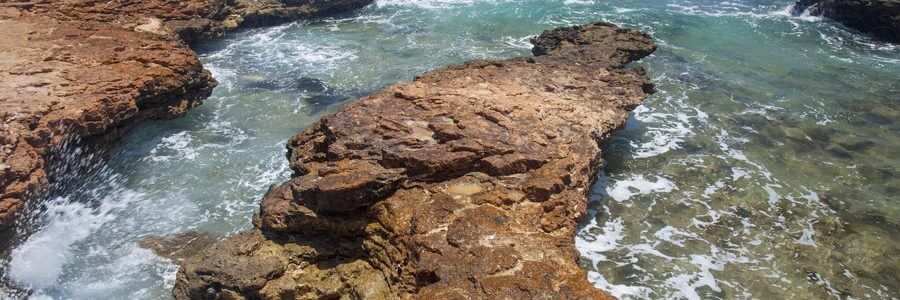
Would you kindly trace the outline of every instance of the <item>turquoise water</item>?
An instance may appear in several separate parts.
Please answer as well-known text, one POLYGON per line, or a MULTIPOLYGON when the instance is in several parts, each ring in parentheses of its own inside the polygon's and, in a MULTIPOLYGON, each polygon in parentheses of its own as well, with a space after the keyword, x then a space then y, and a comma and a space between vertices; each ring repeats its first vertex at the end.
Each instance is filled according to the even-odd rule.
POLYGON ((384 0, 353 14, 325 20, 236 32, 198 47, 203 61, 221 84, 204 104, 178 120, 146 123, 129 133, 105 160, 73 154, 67 164, 90 164, 92 171, 64 172, 43 209, 35 209, 32 235, 14 250, 4 269, 5 279, 31 289, 34 298, 167 298, 178 266, 136 245, 140 238, 200 229, 220 237, 250 228, 250 218, 267 186, 289 178, 283 142, 325 114, 361 96, 430 69, 474 59, 499 59, 529 54, 528 38, 547 28, 601 20, 652 33, 661 49, 639 63, 647 68, 660 90, 633 113, 626 129, 617 133, 607 148, 608 165, 594 189, 590 210, 575 240, 592 283, 623 298, 900 298, 900 204, 897 199, 900 136, 897 123, 900 112, 900 48, 871 40, 832 22, 788 14, 789 1, 760 0, 708 1, 556 1, 384 0))

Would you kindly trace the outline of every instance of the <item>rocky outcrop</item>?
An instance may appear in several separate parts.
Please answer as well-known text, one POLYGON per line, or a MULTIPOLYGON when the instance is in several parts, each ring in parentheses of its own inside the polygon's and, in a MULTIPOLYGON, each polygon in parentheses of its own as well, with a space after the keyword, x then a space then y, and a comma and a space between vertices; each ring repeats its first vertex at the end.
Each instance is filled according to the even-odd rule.
POLYGON ((136 31, 151 32, 160 35, 170 35, 177 36, 190 43, 218 36, 229 30, 239 27, 271 25, 290 21, 313 18, 324 15, 350 11, 371 4, 374 0, 195 0, 191 1, 171 0, 67 0, 57 1, 43 0, 19 4, 33 11, 52 16, 60 20, 83 21, 96 21, 136 31))
POLYGON ((288 141, 288 157, 295 176, 284 184, 271 187, 261 202, 259 214, 254 217, 255 230, 236 235, 183 263, 173 293, 176 298, 405 298, 611 298, 588 283, 586 272, 579 268, 573 240, 577 220, 585 214, 587 195, 602 165, 602 146, 611 133, 625 124, 626 115, 654 90, 643 69, 624 66, 656 50, 650 36, 602 22, 547 31, 532 41, 534 56, 498 61, 474 61, 425 73, 411 82, 397 84, 349 105, 323 119, 288 141))
POLYGON ((152 118, 167 118, 179 116, 208 96, 215 82, 191 50, 178 41, 158 38, 151 35, 108 26, 103 24, 56 20, 24 10, 6 7, 0 9, 0 86, 0 110, 3 124, 0 133, 0 224, 9 224, 30 193, 47 184, 44 159, 48 150, 75 136, 88 137, 117 132, 141 121, 152 118))
POLYGON ((886 41, 896 43, 900 42, 900 0, 800 0, 795 4, 794 11, 798 14, 808 9, 811 15, 822 15, 831 19, 841 22, 847 26, 870 34, 875 37, 886 41))
POLYGON ((47 159, 63 142, 75 139, 109 140, 143 120, 179 117, 210 94, 215 82, 186 43, 216 36, 241 25, 261 25, 322 15, 364 6, 373 0, 211 0, 189 1, 163 0, 39 0, 35 1, 0 1, 0 71, 0 229, 8 229, 16 214, 28 199, 37 198, 40 190, 48 185, 47 159))

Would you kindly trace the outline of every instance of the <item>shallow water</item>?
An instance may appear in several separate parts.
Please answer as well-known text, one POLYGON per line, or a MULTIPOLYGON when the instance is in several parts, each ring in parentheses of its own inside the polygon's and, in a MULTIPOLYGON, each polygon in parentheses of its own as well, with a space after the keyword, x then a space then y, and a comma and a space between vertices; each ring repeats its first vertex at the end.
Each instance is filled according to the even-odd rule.
POLYGON ((45 204, 24 221, 34 233, 14 250, 2 273, 7 279, 32 289, 34 298, 166 298, 178 266, 136 245, 140 238, 198 229, 221 237, 250 228, 250 217, 267 186, 289 178, 283 142, 325 114, 361 96, 430 69, 477 58, 496 59, 529 54, 528 38, 546 28, 602 20, 653 33, 661 49, 642 61, 660 90, 633 113, 626 129, 616 134, 607 149, 608 166, 594 189, 590 210, 575 240, 592 283, 623 298, 899 298, 900 212, 898 170, 900 49, 878 43, 832 22, 788 14, 789 1, 760 0, 710 1, 557 1, 383 0, 354 14, 332 19, 237 32, 199 47, 202 59, 220 83, 206 103, 179 120, 146 123, 129 133, 105 160, 71 149, 58 174, 63 174, 45 204))

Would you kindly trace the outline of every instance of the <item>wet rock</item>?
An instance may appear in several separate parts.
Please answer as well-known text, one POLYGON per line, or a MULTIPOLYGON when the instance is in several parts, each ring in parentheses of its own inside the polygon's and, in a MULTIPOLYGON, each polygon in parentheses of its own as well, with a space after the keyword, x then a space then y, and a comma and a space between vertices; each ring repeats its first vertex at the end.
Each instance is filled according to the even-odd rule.
POLYGON ((797 128, 788 127, 784 127, 786 128, 783 128, 784 135, 788 138, 799 141, 805 142, 812 141, 812 139, 808 136, 801 130, 797 128))
POLYGON ((841 212, 846 210, 850 207, 848 203, 841 199, 847 194, 841 191, 830 190, 824 194, 820 197, 821 201, 836 211, 841 212))
POLYGON ((145 120, 180 117, 207 97, 216 83, 194 53, 185 44, 217 36, 234 27, 261 25, 315 17, 369 5, 371 0, 293 1, 289 3, 276 0, 239 0, 157 1, 131 0, 97 1, 63 0, 59 1, 3 1, 0 5, 0 71, 0 201, 0 230, 7 229, 28 199, 39 198, 49 179, 46 169, 47 161, 66 141, 75 140, 109 144, 131 127, 145 120))
POLYGON ((820 125, 807 123, 803 123, 803 125, 802 129, 806 135, 812 139, 813 141, 825 143, 829 142, 833 135, 838 135, 843 134, 838 132, 835 129, 820 125))
POLYGON ((314 111, 322 109, 341 100, 346 98, 345 95, 338 94, 336 91, 328 87, 326 83, 318 79, 306 77, 301 77, 297 79, 291 78, 270 79, 259 75, 252 75, 244 78, 244 87, 253 89, 257 89, 286 92, 294 92, 299 94, 305 101, 306 106, 314 111))
POLYGON ((325 93, 328 89, 324 82, 318 79, 306 77, 302 77, 295 81, 295 88, 301 91, 311 93, 325 93))
POLYGON ((144 238, 138 241, 140 247, 151 250, 159 256, 179 261, 195 255, 215 243, 216 239, 207 233, 199 231, 189 231, 168 236, 153 236, 144 238))
POLYGON ((858 172, 868 181, 874 183, 880 183, 882 184, 888 181, 896 178, 894 172, 887 167, 882 166, 878 166, 860 165, 858 168, 858 172))
POLYGON ((833 141, 844 148, 851 151, 858 152, 864 151, 876 146, 874 141, 857 136, 855 135, 849 134, 845 135, 836 136, 833 141))
POLYGON ((315 94, 322 94, 329 90, 326 84, 322 81, 318 79, 306 77, 301 77, 295 80, 291 79, 272 79, 259 75, 252 75, 244 77, 245 82, 244 87, 271 90, 293 90, 306 93, 315 94))
POLYGON ((848 159, 852 158, 852 154, 840 145, 832 143, 825 147, 824 150, 828 153, 835 157, 843 159, 848 159))
POLYGON ((868 112, 865 113, 867 119, 874 123, 879 124, 883 124, 888 125, 893 124, 896 120, 900 119, 900 112, 889 105, 884 106, 879 106, 878 108, 874 108, 870 107, 868 112))
POLYGON ((244 297, 274 299, 314 299, 348 297, 355 299, 388 299, 389 287, 382 274, 371 267, 367 261, 353 258, 360 252, 358 243, 327 236, 308 236, 301 240, 265 235, 257 230, 235 235, 182 265, 173 294, 177 299, 239 299, 244 297), (200 259, 204 264, 190 263, 200 259))
POLYGON ((280 82, 276 80, 270 79, 260 75, 252 75, 244 77, 244 82, 243 86, 247 88, 253 89, 274 90, 280 90, 284 88, 284 85, 280 82))
POLYGON ((809 10, 811 15, 822 15, 831 19, 841 22, 847 26, 868 33, 877 38, 894 43, 900 42, 900 1, 892 0, 801 0, 795 3, 794 14, 800 15, 803 11, 809 10))
POLYGON ((231 237, 222 244, 185 261, 179 273, 173 294, 178 300, 205 296, 213 287, 216 297, 254 297, 277 298, 335 297, 424 298, 611 298, 589 284, 573 242, 577 219, 585 215, 587 195, 602 165, 602 148, 612 131, 624 126, 627 115, 654 89, 643 69, 624 66, 656 50, 649 36, 603 22, 547 31, 533 40, 537 56, 496 61, 474 61, 421 74, 411 82, 397 84, 350 104, 312 125, 286 143, 294 178, 269 190, 261 202, 260 212, 253 222, 258 229, 231 237))

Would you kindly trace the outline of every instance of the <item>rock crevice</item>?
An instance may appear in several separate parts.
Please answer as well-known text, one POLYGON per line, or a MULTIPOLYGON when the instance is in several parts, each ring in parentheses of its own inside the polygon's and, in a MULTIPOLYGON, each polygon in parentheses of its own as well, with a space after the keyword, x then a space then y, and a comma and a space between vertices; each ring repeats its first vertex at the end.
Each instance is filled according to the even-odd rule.
POLYGON ((577 219, 585 214, 587 195, 602 166, 602 146, 613 131, 624 125, 627 114, 654 90, 643 69, 625 65, 656 50, 650 36, 603 22, 550 30, 533 39, 535 56, 496 61, 473 61, 432 71, 364 98, 324 118, 287 142, 288 155, 294 178, 270 189, 260 203, 260 213, 253 218, 256 229, 232 237, 182 264, 173 294, 178 299, 250 297, 274 298, 369 297, 392 298, 610 298, 589 283, 585 272, 578 265, 578 253, 573 244, 577 219))

